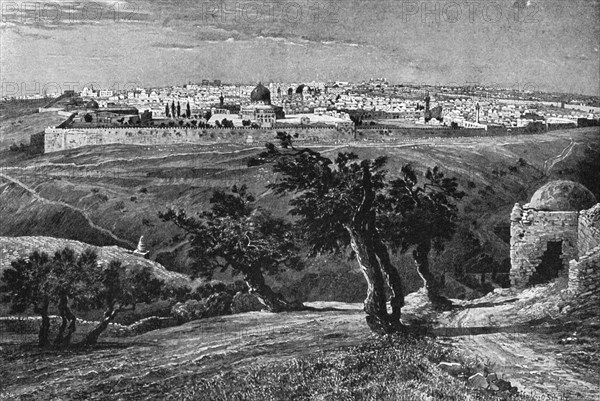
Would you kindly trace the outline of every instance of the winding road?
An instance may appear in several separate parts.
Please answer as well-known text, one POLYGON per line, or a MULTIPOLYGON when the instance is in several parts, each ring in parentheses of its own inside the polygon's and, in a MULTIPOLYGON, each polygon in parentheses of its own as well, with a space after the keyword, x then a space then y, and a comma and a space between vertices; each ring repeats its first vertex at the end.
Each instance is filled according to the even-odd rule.
POLYGON ((453 341, 453 345, 464 355, 473 357, 489 366, 491 371, 500 373, 523 393, 530 394, 540 400, 596 401, 600 399, 600 377, 594 377, 577 371, 561 362, 556 356, 565 349, 549 337, 544 335, 552 331, 552 326, 533 326, 524 322, 520 323, 514 312, 515 305, 510 302, 499 302, 495 304, 485 304, 479 307, 474 303, 464 310, 442 313, 436 330, 442 338, 445 335, 453 341))
POLYGON ((126 245, 127 247, 135 249, 137 245, 130 241, 118 237, 111 231, 94 223, 88 215, 82 210, 65 202, 50 200, 41 196, 32 188, 28 186, 28 185, 17 179, 4 173, 0 172, 0 177, 18 186, 33 196, 33 198, 45 204, 57 205, 74 211, 82 215, 88 223, 90 227, 107 235, 114 239, 120 247, 121 246, 126 245))

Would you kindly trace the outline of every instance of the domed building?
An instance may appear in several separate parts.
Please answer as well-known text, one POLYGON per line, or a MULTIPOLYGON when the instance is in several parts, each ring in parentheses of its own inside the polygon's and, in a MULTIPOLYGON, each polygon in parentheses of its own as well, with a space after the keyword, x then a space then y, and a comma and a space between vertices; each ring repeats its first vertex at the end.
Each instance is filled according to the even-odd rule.
POLYGON ((580 257, 597 248, 597 254, 600 255, 600 220, 588 216, 594 210, 600 210, 595 195, 582 185, 573 181, 557 180, 546 183, 534 193, 529 203, 522 206, 516 202, 511 214, 511 246, 510 250, 511 262, 510 280, 512 286, 521 287, 544 283, 559 277, 569 277, 569 288, 580 285, 573 281, 573 269, 569 269, 569 263, 574 260, 576 267, 580 257))
POLYGON ((271 95, 270 90, 263 85, 259 82, 257 86, 253 89, 250 96, 250 100, 252 104, 256 104, 271 105, 271 95))
POLYGON ((275 123, 276 117, 275 109, 271 104, 271 91, 259 82, 257 86, 252 91, 250 95, 250 104, 241 106, 240 111, 240 117, 244 120, 249 120, 254 123, 256 123, 262 127, 271 127, 275 123))
POLYGON ((532 197, 529 203, 530 208, 542 211, 578 211, 589 208, 596 204, 597 200, 591 191, 581 184, 572 181, 562 180, 558 180, 549 182, 537 190, 532 197))

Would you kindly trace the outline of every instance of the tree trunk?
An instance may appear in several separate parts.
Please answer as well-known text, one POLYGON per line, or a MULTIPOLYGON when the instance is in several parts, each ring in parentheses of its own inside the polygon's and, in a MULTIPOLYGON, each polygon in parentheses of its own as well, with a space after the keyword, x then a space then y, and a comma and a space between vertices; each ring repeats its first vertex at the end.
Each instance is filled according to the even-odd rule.
POLYGON ((400 321, 401 313, 401 309, 404 305, 404 296, 402 286, 402 281, 397 269, 391 262, 387 248, 378 235, 374 241, 377 257, 384 274, 387 284, 391 291, 391 296, 390 300, 392 312, 388 317, 390 324, 399 329, 403 326, 400 321))
POLYGON ((72 335, 76 330, 76 317, 73 313, 67 303, 66 311, 67 317, 69 319, 70 323, 68 327, 67 335, 65 337, 63 341, 63 345, 69 345, 71 340, 72 335))
POLYGON ((54 346, 58 346, 63 343, 64 337, 64 333, 68 325, 68 321, 65 310, 67 302, 66 297, 60 296, 59 301, 58 308, 60 316, 61 316, 62 322, 56 337, 54 341, 54 346))
POLYGON ((383 276, 375 254, 367 236, 359 234, 351 228, 347 228, 350 235, 350 240, 351 246, 355 253, 356 259, 367 282, 367 294, 364 303, 364 310, 367 315, 366 321, 370 329, 377 334, 386 334, 395 331, 390 322, 390 318, 387 313, 385 289, 383 276))
POLYGON ((371 163, 364 160, 361 164, 363 174, 362 178, 363 198, 359 208, 353 217, 352 223, 346 226, 350 239, 350 244, 356 255, 356 259, 367 282, 367 294, 364 304, 364 309, 367 315, 365 320, 372 331, 378 334, 387 334, 397 331, 400 324, 399 319, 398 299, 394 301, 395 312, 393 317, 387 314, 386 298, 383 274, 394 276, 392 270, 382 266, 386 260, 377 244, 380 243, 376 227, 376 216, 374 207, 375 199, 375 191, 373 187, 371 168, 371 163), (378 250, 381 255, 379 259, 377 254, 378 250))
POLYGON ((305 306, 299 302, 291 302, 285 299, 282 295, 275 292, 266 284, 261 271, 257 269, 249 269, 244 274, 244 280, 249 288, 249 292, 257 297, 262 304, 265 305, 268 310, 272 312, 294 311, 303 310, 305 306))
POLYGON ((42 302, 40 306, 36 307, 36 313, 40 314, 42 319, 41 324, 40 330, 38 336, 38 343, 39 347, 46 347, 50 345, 49 337, 50 329, 50 321, 48 311, 49 305, 49 301, 46 297, 42 302))
POLYGON ((428 259, 431 246, 430 241, 426 241, 419 244, 413 252, 413 257, 419 274, 424 282, 430 301, 434 304, 434 307, 443 309, 451 306, 452 304, 449 300, 440 294, 440 286, 435 277, 429 268, 429 259, 428 259))
POLYGON ((103 320, 91 331, 87 334, 85 338, 80 344, 83 345, 91 345, 96 344, 101 333, 105 331, 109 324, 109 323, 113 321, 118 312, 118 308, 116 311, 113 306, 111 306, 105 311, 103 320))
POLYGON ((61 295, 59 299, 58 309, 62 319, 62 323, 56 338, 54 342, 55 346, 67 345, 70 343, 72 334, 76 331, 76 316, 72 312, 68 305, 68 300, 67 296, 61 295), (65 330, 67 330, 67 334, 65 335, 65 330))

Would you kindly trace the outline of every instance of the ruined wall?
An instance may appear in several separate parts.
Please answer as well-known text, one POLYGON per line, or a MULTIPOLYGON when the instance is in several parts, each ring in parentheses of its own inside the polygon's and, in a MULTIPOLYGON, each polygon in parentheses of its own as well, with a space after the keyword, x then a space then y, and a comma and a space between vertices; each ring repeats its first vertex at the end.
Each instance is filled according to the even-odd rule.
POLYGON ((537 211, 533 209, 522 209, 520 205, 516 204, 511 215, 511 267, 510 276, 511 286, 522 287, 526 286, 540 263, 549 241, 562 241, 562 258, 563 270, 558 274, 568 276, 569 260, 577 258, 578 254, 577 242, 578 230, 578 212, 551 212, 537 211))
POLYGON ((578 251, 579 255, 584 255, 590 250, 599 246, 600 246, 600 203, 591 208, 580 212, 578 231, 578 251))
POLYGON ((569 274, 568 291, 575 297, 582 297, 586 298, 600 299, 600 245, 590 250, 579 258, 579 261, 575 260, 571 260, 569 266, 569 274))
MULTIPOLYGON (((199 128, 132 128, 92 128, 68 129, 48 128, 45 132, 45 153, 53 152, 85 146, 92 145, 121 144, 142 145, 166 145, 178 143, 203 144, 224 143, 256 143, 261 145, 265 142, 274 140, 277 132, 284 129, 220 128, 203 129, 199 128)), ((339 131, 334 128, 286 128, 285 132, 293 135, 298 134, 297 141, 311 141, 315 142, 328 140, 349 139, 353 135, 351 131, 339 131)))

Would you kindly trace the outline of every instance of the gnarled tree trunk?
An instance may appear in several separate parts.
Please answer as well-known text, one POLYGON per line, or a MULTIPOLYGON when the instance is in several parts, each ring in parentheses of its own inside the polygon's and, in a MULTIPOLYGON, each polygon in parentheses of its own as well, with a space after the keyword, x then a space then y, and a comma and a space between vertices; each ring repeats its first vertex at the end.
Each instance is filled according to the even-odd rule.
POLYGON ((115 309, 113 305, 112 305, 105 311, 103 320, 91 331, 89 332, 81 343, 83 345, 91 345, 96 344, 101 333, 105 331, 109 324, 109 323, 113 321, 119 310, 115 309))
POLYGON ((376 223, 376 217, 374 208, 375 196, 370 168, 370 164, 363 161, 362 168, 363 172, 362 183, 364 192, 362 202, 358 210, 354 216, 351 224, 346 226, 350 238, 351 246, 356 255, 357 261, 368 284, 367 296, 364 302, 364 307, 367 314, 366 321, 372 331, 379 334, 395 333, 401 327, 400 318, 400 310, 403 305, 403 297, 399 275, 389 260, 389 255, 377 232, 376 223), (384 280, 384 274, 393 294, 392 301, 392 314, 387 314, 386 298, 384 280))
POLYGON ((430 241, 424 241, 418 245, 413 251, 413 257, 419 274, 424 282, 429 298, 436 308, 448 308, 453 304, 448 299, 440 294, 441 290, 440 285, 429 268, 429 254, 431 247, 430 241))
POLYGON ((62 323, 56 338, 54 342, 55 346, 67 345, 70 343, 72 335, 76 329, 76 317, 73 313, 68 305, 68 300, 67 296, 61 295, 59 299, 58 309, 62 319, 62 323), (65 336, 65 330, 67 330, 67 334, 65 336))
POLYGON ((367 315, 366 321, 370 329, 374 332, 380 334, 385 334, 393 332, 394 328, 390 324, 390 319, 387 312, 386 299, 383 276, 378 262, 369 239, 364 236, 359 234, 351 228, 347 228, 350 235, 350 240, 351 246, 355 253, 356 259, 367 282, 367 294, 364 303, 364 310, 367 315))
POLYGON ((63 343, 64 337, 64 333, 68 325, 68 321, 65 310, 67 302, 66 297, 61 296, 59 299, 58 309, 61 317, 62 322, 56 337, 54 341, 54 346, 58 346, 63 343))
POLYGON ((46 296, 41 304, 35 307, 35 312, 41 314, 41 325, 40 330, 38 336, 38 345, 41 347, 46 347, 51 344, 49 339, 50 327, 50 321, 48 312, 49 304, 49 300, 46 296))
POLYGON ((392 312, 389 316, 389 323, 400 329, 402 326, 400 322, 401 313, 401 309, 404 305, 404 295, 402 287, 402 281, 397 269, 391 262, 387 248, 384 243, 380 239, 378 235, 374 241, 375 248, 378 259, 388 285, 391 291, 391 296, 390 301, 392 312))
POLYGON ((258 298, 261 303, 271 312, 296 311, 304 309, 304 305, 299 302, 291 302, 285 299, 282 295, 275 292, 266 284, 261 271, 258 268, 254 269, 251 268, 242 270, 244 273, 243 278, 249 288, 249 292, 258 298))

